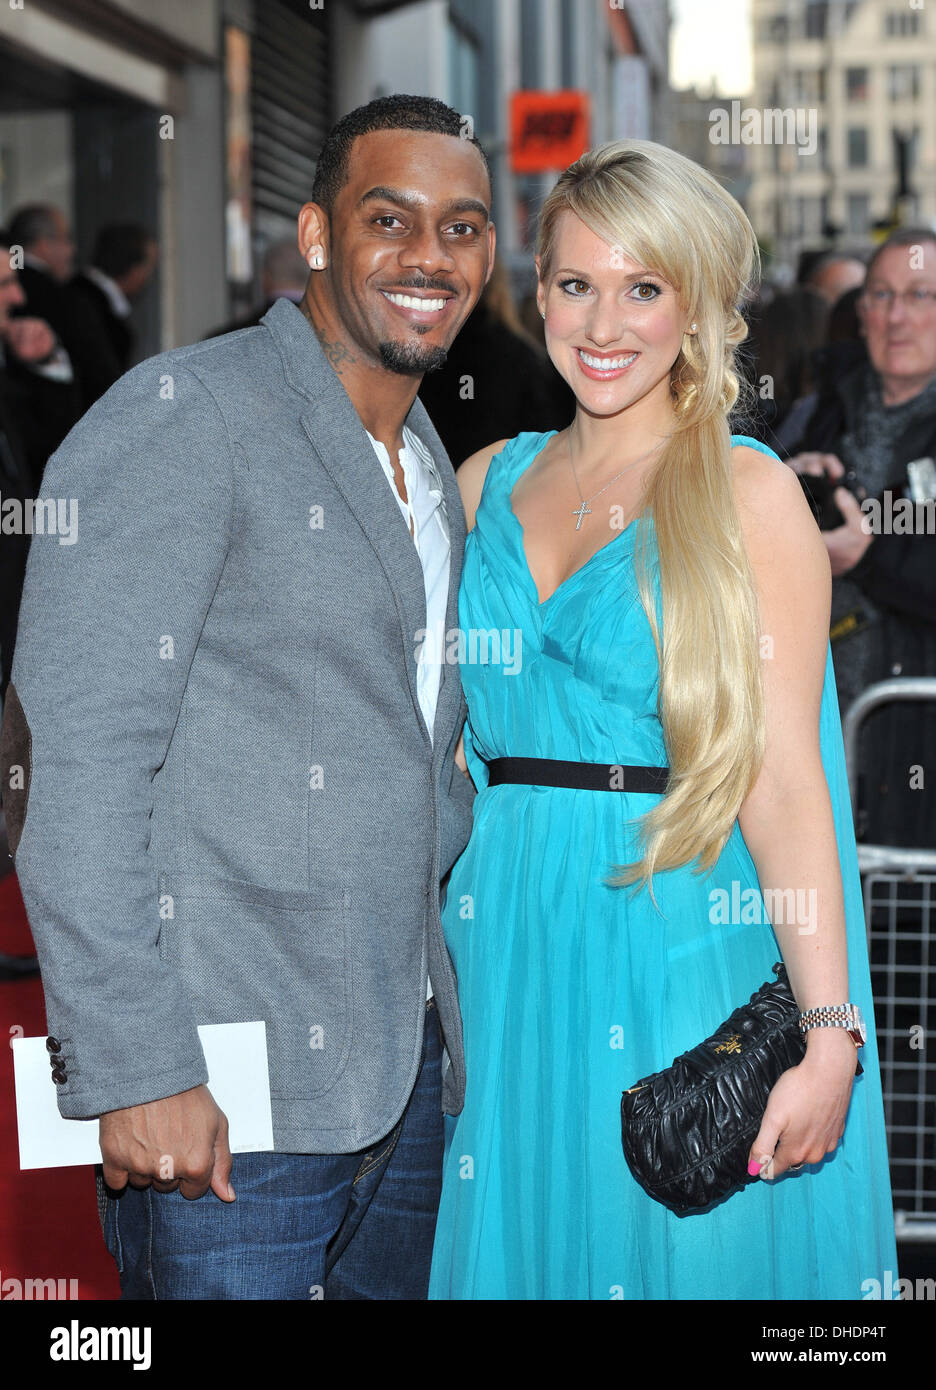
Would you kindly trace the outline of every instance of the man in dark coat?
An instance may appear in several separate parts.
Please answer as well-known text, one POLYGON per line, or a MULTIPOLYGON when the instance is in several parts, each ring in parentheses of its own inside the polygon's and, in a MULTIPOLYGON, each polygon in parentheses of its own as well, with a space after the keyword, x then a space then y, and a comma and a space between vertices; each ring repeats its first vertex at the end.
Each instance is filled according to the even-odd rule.
POLYGON ((154 274, 158 258, 157 243, 143 227, 136 224, 114 224, 102 228, 98 233, 90 263, 71 280, 65 290, 67 310, 67 340, 77 371, 84 410, 88 409, 132 364, 134 336, 129 320, 133 303, 142 293, 154 274))
POLYGON ((66 219, 60 210, 50 205, 36 204, 23 207, 16 212, 8 228, 9 249, 14 252, 21 295, 6 329, 8 389, 18 399, 17 414, 34 494, 39 490, 46 461, 84 412, 75 365, 69 346, 71 335, 71 312, 64 289, 73 269, 74 247, 66 219), (22 315, 51 329, 45 353, 39 356, 32 341, 26 349, 16 319, 22 315))
MULTIPOLYGON (((836 483, 849 472, 868 498, 863 508, 850 491, 837 486, 833 496, 843 522, 823 531, 833 572, 832 648, 842 712, 870 684, 890 677, 936 676, 936 310, 936 236, 928 229, 907 229, 889 238, 873 256, 859 306, 868 352, 822 390, 789 463, 800 473, 824 474, 836 483)), ((859 745, 860 788, 857 833, 865 842, 932 848, 936 839, 936 709, 935 705, 892 703, 868 715, 859 745)))

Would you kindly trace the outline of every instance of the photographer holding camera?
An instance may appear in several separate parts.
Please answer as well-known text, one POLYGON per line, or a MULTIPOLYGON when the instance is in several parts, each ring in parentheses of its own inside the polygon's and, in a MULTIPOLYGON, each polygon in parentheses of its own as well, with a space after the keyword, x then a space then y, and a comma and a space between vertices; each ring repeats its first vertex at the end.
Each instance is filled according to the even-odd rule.
MULTIPOLYGON (((868 353, 821 391, 789 464, 800 476, 816 512, 830 558, 833 580, 831 639, 841 712, 869 685, 892 676, 936 675, 936 298, 936 231, 921 228, 900 230, 875 249, 857 306, 868 353), (873 513, 863 514, 861 500, 889 493, 915 501, 911 525, 875 526, 873 513)), ((874 711, 865 721, 858 755, 862 778, 856 826, 859 840, 913 847, 932 847, 936 810, 936 707, 892 704, 874 711)), ((890 518, 892 510, 882 506, 878 517, 890 518)))

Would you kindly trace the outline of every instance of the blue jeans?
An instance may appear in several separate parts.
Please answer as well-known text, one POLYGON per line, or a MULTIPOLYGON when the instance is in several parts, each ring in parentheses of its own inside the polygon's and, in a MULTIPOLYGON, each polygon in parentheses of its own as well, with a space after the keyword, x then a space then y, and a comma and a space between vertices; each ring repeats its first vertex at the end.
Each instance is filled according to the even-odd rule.
POLYGON ((443 1126, 441 1107, 441 1041, 437 1010, 431 1000, 427 1007, 421 1068, 405 1112, 392 1132, 368 1151, 342 1155, 243 1153, 234 1155, 231 1179, 237 1198, 225 1204, 210 1190, 199 1199, 127 1186, 118 1196, 107 1194, 104 1230, 106 1245, 117 1263, 123 1300, 281 1300, 340 1299, 361 1300, 426 1299, 441 1181, 443 1126))

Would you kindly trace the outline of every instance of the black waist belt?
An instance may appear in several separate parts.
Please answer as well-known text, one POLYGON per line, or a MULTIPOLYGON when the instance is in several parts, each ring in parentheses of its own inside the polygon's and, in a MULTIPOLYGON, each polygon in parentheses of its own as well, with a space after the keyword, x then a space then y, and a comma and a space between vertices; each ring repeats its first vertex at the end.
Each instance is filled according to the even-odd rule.
POLYGON ((504 783, 540 785, 586 790, 661 793, 665 791, 669 768, 658 767, 589 763, 564 760, 518 757, 505 757, 492 760, 489 764, 489 787, 504 783))

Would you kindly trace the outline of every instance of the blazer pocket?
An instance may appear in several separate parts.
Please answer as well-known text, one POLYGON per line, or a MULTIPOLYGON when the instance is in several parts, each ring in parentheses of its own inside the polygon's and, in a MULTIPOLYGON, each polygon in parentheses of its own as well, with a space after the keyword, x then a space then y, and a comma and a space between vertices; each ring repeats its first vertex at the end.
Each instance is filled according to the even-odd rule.
POLYGON ((338 892, 325 896, 306 892, 273 890, 232 880, 203 879, 177 885, 174 895, 176 918, 161 925, 160 954, 173 962, 190 994, 198 1023, 265 1021, 272 1094, 301 1101, 323 1093, 336 1083, 347 1065, 352 1043, 352 986, 349 962, 350 894, 338 892))

